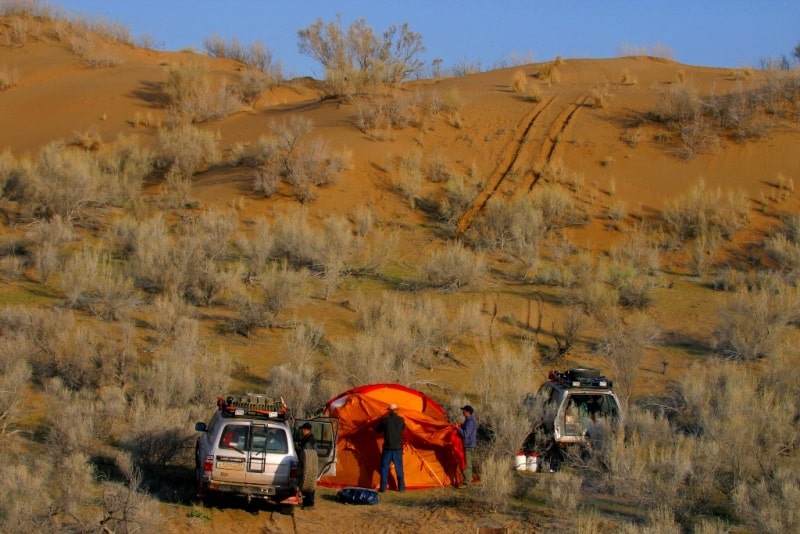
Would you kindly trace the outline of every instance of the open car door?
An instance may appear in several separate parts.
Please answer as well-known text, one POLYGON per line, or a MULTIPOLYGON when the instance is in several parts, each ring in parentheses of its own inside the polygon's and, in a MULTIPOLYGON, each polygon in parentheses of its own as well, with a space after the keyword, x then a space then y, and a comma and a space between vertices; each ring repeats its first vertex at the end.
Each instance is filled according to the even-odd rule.
POLYGON ((312 432, 315 438, 317 455, 319 460, 318 465, 319 471, 317 475, 317 479, 326 474, 336 475, 336 448, 338 432, 338 419, 331 417, 320 417, 312 419, 295 419, 293 427, 293 432, 296 445, 302 435, 300 428, 306 421, 312 425, 312 432))

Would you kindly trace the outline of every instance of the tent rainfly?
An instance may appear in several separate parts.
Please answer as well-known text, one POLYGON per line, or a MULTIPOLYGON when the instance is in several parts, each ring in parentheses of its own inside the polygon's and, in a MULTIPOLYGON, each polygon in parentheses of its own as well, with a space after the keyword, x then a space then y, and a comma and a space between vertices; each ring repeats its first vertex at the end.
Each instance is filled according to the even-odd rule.
MULTIPOLYGON (((441 406, 421 392, 398 384, 374 384, 356 387, 333 398, 326 405, 324 415, 339 418, 336 469, 324 475, 319 482, 320 486, 335 487, 354 486, 372 488, 379 488, 381 455, 383 436, 376 431, 377 424, 386 414, 391 403, 398 404, 398 413, 405 421, 403 460, 406 489, 416 489, 455 486, 463 480, 462 470, 464 463, 463 445, 457 433, 456 425, 450 422, 441 406)), ((397 489, 396 476, 392 467, 389 479, 389 489, 397 489)))

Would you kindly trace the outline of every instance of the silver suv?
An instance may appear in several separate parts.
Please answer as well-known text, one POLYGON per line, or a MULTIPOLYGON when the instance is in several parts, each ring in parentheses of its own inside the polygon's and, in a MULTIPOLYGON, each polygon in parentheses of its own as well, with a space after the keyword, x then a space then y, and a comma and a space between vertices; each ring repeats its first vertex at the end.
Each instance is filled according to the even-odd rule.
POLYGON ((561 449, 573 444, 592 445, 600 442, 605 435, 619 427, 621 414, 619 400, 612 387, 612 382, 603 376, 599 370, 587 368, 573 368, 562 372, 555 370, 549 372, 548 379, 539 389, 535 395, 529 394, 524 402, 531 411, 534 422, 534 430, 526 440, 524 448, 530 452, 538 452, 544 455, 546 459, 557 462, 561 456, 561 449))
POLYGON ((299 505, 302 500, 299 492, 313 491, 320 475, 335 466, 336 419, 322 418, 311 420, 312 430, 319 445, 317 451, 295 448, 295 438, 299 439, 299 427, 307 420, 296 420, 292 426, 289 410, 280 396, 246 394, 218 398, 216 411, 208 423, 197 422, 194 429, 202 433, 196 441, 196 471, 198 496, 205 498, 224 493, 244 496, 249 501, 254 498, 264 499, 284 505, 299 505))

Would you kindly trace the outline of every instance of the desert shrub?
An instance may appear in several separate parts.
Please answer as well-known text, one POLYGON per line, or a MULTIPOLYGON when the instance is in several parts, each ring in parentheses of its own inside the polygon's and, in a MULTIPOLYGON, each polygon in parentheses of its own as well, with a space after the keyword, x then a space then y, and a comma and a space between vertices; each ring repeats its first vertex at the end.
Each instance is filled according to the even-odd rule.
POLYGON ((526 395, 534 389, 534 374, 536 370, 532 364, 536 357, 534 346, 520 349, 502 345, 496 353, 483 356, 480 361, 480 369, 476 376, 482 377, 475 385, 480 401, 481 425, 488 429, 492 437, 491 450, 506 459, 506 468, 510 470, 510 460, 521 448, 531 428, 530 411, 522 402, 526 395))
POLYGON ((164 84, 164 92, 166 97, 171 104, 176 105, 190 100, 196 96, 203 86, 207 72, 207 68, 205 64, 194 60, 183 63, 169 65, 167 72, 167 78, 164 84))
POLYGON ((261 95, 267 90, 275 86, 280 81, 267 74, 258 70, 247 69, 241 74, 236 89, 242 101, 251 105, 255 104, 261 95))
POLYGON ((24 356, 18 354, 15 346, 5 337, 0 343, 0 436, 6 434, 9 430, 14 428, 18 415, 18 411, 22 398, 19 394, 31 375, 31 369, 24 356))
POLYGON ((133 280, 126 276, 121 266, 104 251, 92 248, 84 248, 80 252, 69 257, 58 280, 58 285, 65 296, 67 306, 84 310, 106 320, 120 319, 130 314, 136 303, 133 280))
POLYGON ((524 93, 527 89, 527 77, 526 73, 522 70, 515 70, 512 76, 511 86, 512 92, 519 93, 524 93))
POLYGON ((610 250, 611 260, 608 266, 608 281, 619 290, 620 305, 642 308, 649 302, 649 294, 657 285, 659 280, 657 274, 660 264, 660 259, 657 245, 648 240, 642 232, 638 231, 627 236, 610 250))
POLYGON ((660 333, 653 319, 642 313, 637 313, 623 321, 621 317, 617 316, 609 317, 603 324, 604 328, 599 343, 599 350, 609 362, 613 373, 614 385, 624 409, 628 406, 635 387, 641 364, 649 347, 656 343, 660 333))
POLYGON ((132 464, 136 469, 140 469, 147 479, 158 480, 163 474, 168 464, 180 458, 195 436, 187 424, 189 417, 186 409, 146 403, 139 399, 134 399, 127 414, 130 425, 121 431, 118 437, 120 449, 130 455, 132 464))
POLYGON ((208 54, 212 57, 232 59, 253 67, 276 82, 281 81, 281 66, 279 62, 273 62, 273 52, 260 41, 256 41, 248 46, 243 46, 235 36, 227 41, 216 35, 203 39, 203 45, 208 54))
POLYGON ((269 390, 281 395, 286 399, 290 400, 292 412, 297 417, 311 417, 317 414, 320 407, 328 400, 319 394, 320 390, 321 373, 316 370, 312 360, 313 354, 320 348, 324 334, 324 329, 318 325, 309 323, 298 325, 290 331, 289 337, 285 341, 285 347, 288 354, 292 354, 292 361, 272 368, 268 373, 266 380, 269 385, 269 390))
POLYGON ((438 205, 438 214, 440 219, 453 226, 458 220, 458 219, 471 205, 478 193, 480 185, 477 180, 471 177, 466 177, 458 173, 453 173, 448 177, 445 187, 444 197, 438 205))
POLYGON ((99 522, 103 530, 110 532, 153 532, 163 530, 164 526, 164 518, 159 509, 159 503, 149 495, 146 491, 142 472, 138 468, 127 469, 125 478, 127 479, 125 484, 107 482, 102 485, 102 518, 99 522))
POLYGON ((72 223, 57 215, 49 220, 41 220, 33 224, 27 235, 31 242, 34 256, 33 263, 41 281, 45 284, 54 273, 60 269, 64 262, 64 258, 59 250, 61 246, 76 238, 72 223))
POLYGON ((763 479, 754 484, 745 482, 740 483, 736 488, 732 496, 736 515, 742 522, 760 532, 775 534, 800 530, 800 521, 797 517, 796 508, 797 499, 800 498, 800 481, 797 476, 796 470, 783 470, 776 474, 775 479, 763 479))
MULTIPOLYGON (((735 360, 753 360, 769 356, 776 350, 786 333, 791 311, 797 306, 786 306, 787 300, 764 290, 738 291, 718 313, 718 322, 713 333, 715 350, 723 356, 735 360)), ((791 290, 792 300, 796 300, 796 290, 791 290)))
POLYGON ((487 504, 489 510, 493 512, 505 510, 509 503, 509 497, 514 490, 514 477, 511 462, 511 455, 492 451, 480 460, 481 482, 478 488, 478 493, 482 501, 487 504))
POLYGON ((239 110, 242 103, 237 86, 222 82, 219 86, 213 87, 207 83, 203 83, 191 97, 180 101, 173 109, 193 123, 202 122, 221 118, 231 115, 239 110))
POLYGON ((136 202, 140 195, 144 180, 150 173, 153 167, 153 158, 150 150, 141 146, 137 137, 120 135, 110 149, 99 156, 99 164, 109 179, 107 184, 118 204, 123 205, 136 202))
POLYGON ((675 199, 667 201, 662 214, 667 230, 679 243, 683 243, 689 238, 711 233, 718 232, 724 239, 731 240, 735 232, 749 221, 749 207, 746 195, 742 191, 723 194, 721 189, 711 190, 706 189, 705 183, 702 179, 686 193, 675 199))
POLYGON ((424 285, 448 291, 456 291, 480 284, 486 270, 485 260, 481 254, 472 252, 459 241, 448 243, 443 250, 439 249, 431 253, 420 269, 419 282, 424 285))
POLYGON ((89 451, 96 445, 94 435, 95 411, 92 406, 92 395, 87 391, 75 391, 68 387, 57 378, 46 381, 46 391, 52 396, 54 401, 47 415, 47 428, 45 440, 51 447, 51 453, 54 457, 62 460, 76 453, 89 451))
POLYGON ((280 123, 274 122, 270 124, 272 136, 261 136, 255 151, 254 162, 256 169, 255 190, 268 197, 277 190, 277 184, 282 180, 291 185, 297 198, 303 202, 314 199, 317 194, 311 186, 324 186, 335 182, 341 173, 347 166, 346 155, 333 153, 326 142, 320 137, 311 139, 307 137, 313 127, 310 120, 294 115, 288 120, 280 123))
POLYGON ((308 221, 308 214, 305 208, 293 210, 285 216, 276 220, 273 227, 274 241, 272 252, 274 258, 287 261, 294 266, 310 267, 315 265, 318 256, 316 252, 319 248, 319 235, 310 225, 308 221))
POLYGON ((127 261, 125 266, 136 287, 151 293, 170 292, 178 294, 183 284, 186 270, 183 250, 178 247, 176 239, 171 234, 163 215, 158 215, 140 221, 132 218, 123 218, 118 222, 114 232, 117 250, 127 261))
POLYGON ((49 475, 53 465, 50 460, 41 456, 27 454, 23 455, 8 450, 5 462, 0 463, 0 491, 5 496, 0 501, 0 528, 7 532, 30 532, 40 530, 55 531, 57 526, 53 513, 53 499, 49 493, 50 485, 49 475))
POLYGON ((219 145, 220 137, 219 133, 209 132, 190 125, 182 125, 175 128, 159 130, 157 137, 158 153, 156 161, 160 168, 174 169, 180 176, 189 177, 215 164, 220 160, 219 145))
POLYGON ((91 68, 107 68, 116 67, 120 65, 124 62, 122 58, 107 48, 102 46, 95 46, 83 56, 86 65, 91 68))
POLYGON ((319 62, 325 69, 330 91, 335 95, 344 94, 339 91, 342 82, 348 79, 355 81, 357 89, 366 88, 381 83, 398 84, 411 75, 421 71, 424 65, 419 56, 425 49, 422 43, 422 36, 410 30, 407 23, 400 26, 392 25, 380 35, 376 35, 363 18, 352 23, 345 32, 341 26, 341 19, 337 17, 337 20, 326 24, 320 19, 298 31, 300 52, 319 62))
POLYGON ((569 512, 573 512, 577 509, 581 496, 581 490, 582 478, 578 476, 562 471, 553 474, 550 478, 548 485, 548 500, 551 506, 557 509, 569 512))
POLYGON ((596 109, 601 109, 606 107, 610 98, 611 94, 608 86, 604 84, 604 86, 592 88, 589 95, 589 105, 596 109))
POLYGON ((553 61, 544 64, 536 74, 536 77, 540 80, 544 81, 551 85, 554 84, 559 83, 561 75, 558 67, 557 62, 553 61))
POLYGON ((22 212, 38 217, 47 218, 58 215, 65 219, 78 219, 86 217, 89 207, 105 205, 109 200, 109 196, 105 178, 93 156, 83 151, 72 150, 61 142, 54 142, 44 147, 40 152, 32 168, 22 169, 18 167, 7 186, 11 188, 10 197, 20 201, 22 212))
POLYGON ((299 300, 306 294, 306 286, 309 280, 309 273, 305 270, 293 270, 284 264, 279 266, 275 264, 262 272, 258 286, 265 307, 274 320, 285 309, 299 300))
POLYGON ((17 86, 20 82, 20 78, 18 70, 16 66, 10 68, 4 65, 0 71, 0 91, 4 91, 17 86))
POLYGON ((245 259, 246 265, 248 272, 254 274, 260 272, 265 265, 268 259, 272 256, 275 239, 274 233, 271 225, 265 217, 261 216, 255 218, 249 235, 237 239, 237 247, 245 259))

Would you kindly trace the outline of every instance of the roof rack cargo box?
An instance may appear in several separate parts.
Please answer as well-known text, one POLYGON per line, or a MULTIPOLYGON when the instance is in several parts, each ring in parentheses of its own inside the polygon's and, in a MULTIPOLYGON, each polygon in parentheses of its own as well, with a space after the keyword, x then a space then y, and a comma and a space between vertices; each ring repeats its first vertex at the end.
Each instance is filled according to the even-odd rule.
POLYGON ((286 416, 288 409, 282 397, 278 395, 253 394, 249 393, 242 395, 228 395, 224 397, 218 397, 217 404, 219 410, 228 415, 257 415, 277 418, 286 416))

